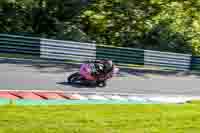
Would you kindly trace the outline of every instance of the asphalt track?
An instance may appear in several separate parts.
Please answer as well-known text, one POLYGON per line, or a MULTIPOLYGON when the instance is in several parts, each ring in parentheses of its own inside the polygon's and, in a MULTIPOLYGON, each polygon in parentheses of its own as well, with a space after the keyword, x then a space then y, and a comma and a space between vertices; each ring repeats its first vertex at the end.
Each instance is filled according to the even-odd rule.
POLYGON ((152 95, 156 94, 163 95, 175 95, 196 96, 200 96, 200 75, 196 74, 192 74, 187 72, 167 72, 157 71, 138 69, 121 69, 120 74, 116 77, 108 81, 107 87, 103 88, 94 87, 72 86, 66 83, 66 79, 69 75, 78 70, 79 65, 62 64, 50 63, 46 63, 26 61, 21 61, 9 59, 1 58, 0 61, 0 90, 45 90, 68 91, 91 92, 118 93, 139 94, 148 94, 152 95))

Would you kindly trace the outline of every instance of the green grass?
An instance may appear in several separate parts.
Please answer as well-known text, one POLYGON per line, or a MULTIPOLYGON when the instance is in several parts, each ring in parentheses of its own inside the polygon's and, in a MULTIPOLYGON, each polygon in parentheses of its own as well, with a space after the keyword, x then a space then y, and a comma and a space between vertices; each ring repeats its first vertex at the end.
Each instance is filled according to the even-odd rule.
POLYGON ((195 102, 189 104, 167 105, 101 105, 77 105, 55 106, 17 106, 13 105, 5 106, 0 106, 0 133, 200 133, 200 109, 199 102, 195 102))

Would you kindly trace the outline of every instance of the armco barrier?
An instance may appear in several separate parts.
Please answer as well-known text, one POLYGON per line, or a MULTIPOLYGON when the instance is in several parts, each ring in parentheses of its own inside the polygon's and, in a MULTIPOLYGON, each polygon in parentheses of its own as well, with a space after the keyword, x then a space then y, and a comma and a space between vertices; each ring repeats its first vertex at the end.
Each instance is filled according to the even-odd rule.
POLYGON ((200 56, 192 56, 191 65, 191 70, 193 70, 200 71, 200 56))
POLYGON ((132 48, 127 48, 99 45, 88 43, 84 43, 68 41, 64 41, 48 39, 33 37, 20 36, 16 35, 4 34, 0 34, 0 57, 3 53, 10 54, 20 54, 23 56, 29 55, 37 59, 41 59, 48 60, 46 59, 58 60, 62 62, 71 60, 72 61, 76 61, 81 62, 89 60, 100 59, 112 59, 116 63, 120 65, 127 66, 134 64, 148 66, 157 66, 162 68, 166 68, 176 70, 200 70, 200 57, 194 56, 187 54, 182 54, 166 52, 162 52, 149 50, 145 50, 132 48))
POLYGON ((96 45, 94 44, 82 43, 67 41, 62 41, 47 39, 41 39, 41 45, 40 52, 41 50, 40 57, 43 58, 55 59, 68 60, 81 61, 92 60, 96 58, 96 45))
POLYGON ((121 64, 119 63, 128 64, 133 64, 144 65, 144 50, 138 49, 129 48, 115 47, 108 46, 102 45, 97 45, 96 48, 96 58, 98 59, 102 59, 106 58, 107 59, 111 59, 115 62, 121 64))
POLYGON ((20 36, 14 35, 0 34, 0 53, 6 53, 15 54, 19 54, 30 55, 38 57, 40 56, 40 38, 36 38, 20 36))
POLYGON ((190 68, 191 59, 191 55, 175 53, 163 52, 147 50, 145 50, 144 55, 144 64, 147 65, 155 66, 166 67, 179 70, 189 70, 190 68))

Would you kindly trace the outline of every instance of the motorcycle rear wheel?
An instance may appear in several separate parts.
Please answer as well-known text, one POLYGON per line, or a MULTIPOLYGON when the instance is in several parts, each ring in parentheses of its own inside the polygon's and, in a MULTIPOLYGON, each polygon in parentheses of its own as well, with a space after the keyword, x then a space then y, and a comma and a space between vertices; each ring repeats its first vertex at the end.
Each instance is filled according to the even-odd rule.
POLYGON ((98 88, 99 87, 105 87, 106 85, 106 81, 97 81, 98 88))

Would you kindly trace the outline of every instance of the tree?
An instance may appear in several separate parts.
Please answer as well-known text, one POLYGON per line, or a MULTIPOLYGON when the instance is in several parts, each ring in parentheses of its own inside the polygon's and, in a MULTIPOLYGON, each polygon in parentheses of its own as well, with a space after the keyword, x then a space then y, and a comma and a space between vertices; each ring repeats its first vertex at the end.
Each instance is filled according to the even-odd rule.
POLYGON ((198 0, 188 0, 184 1, 180 0, 153 0, 147 1, 145 0, 141 1, 119 0, 97 0, 99 1, 94 1, 92 5, 84 11, 81 17, 81 22, 79 23, 83 25, 83 31, 87 34, 98 43, 109 45, 126 46, 139 48, 156 48, 156 50, 161 50, 174 51, 172 45, 176 46, 176 52, 183 52, 184 48, 186 53, 191 52, 194 54, 200 54, 200 41, 199 37, 200 29, 200 11, 199 13, 200 1, 198 0), (159 29, 161 23, 166 28, 159 29), (153 47, 151 42, 155 42, 157 40, 153 47), (186 49, 186 44, 189 49, 186 49), (165 31, 167 30, 167 32, 162 32, 165 31), (156 40, 155 37, 155 33, 156 35, 156 40))
POLYGON ((200 55, 200 0, 142 0, 138 1, 126 0, 0 0, 0 32, 19 33, 30 33, 41 37, 88 42, 95 42, 99 44, 111 45, 127 47, 141 48, 176 52, 187 53, 191 53, 196 55, 200 55))

